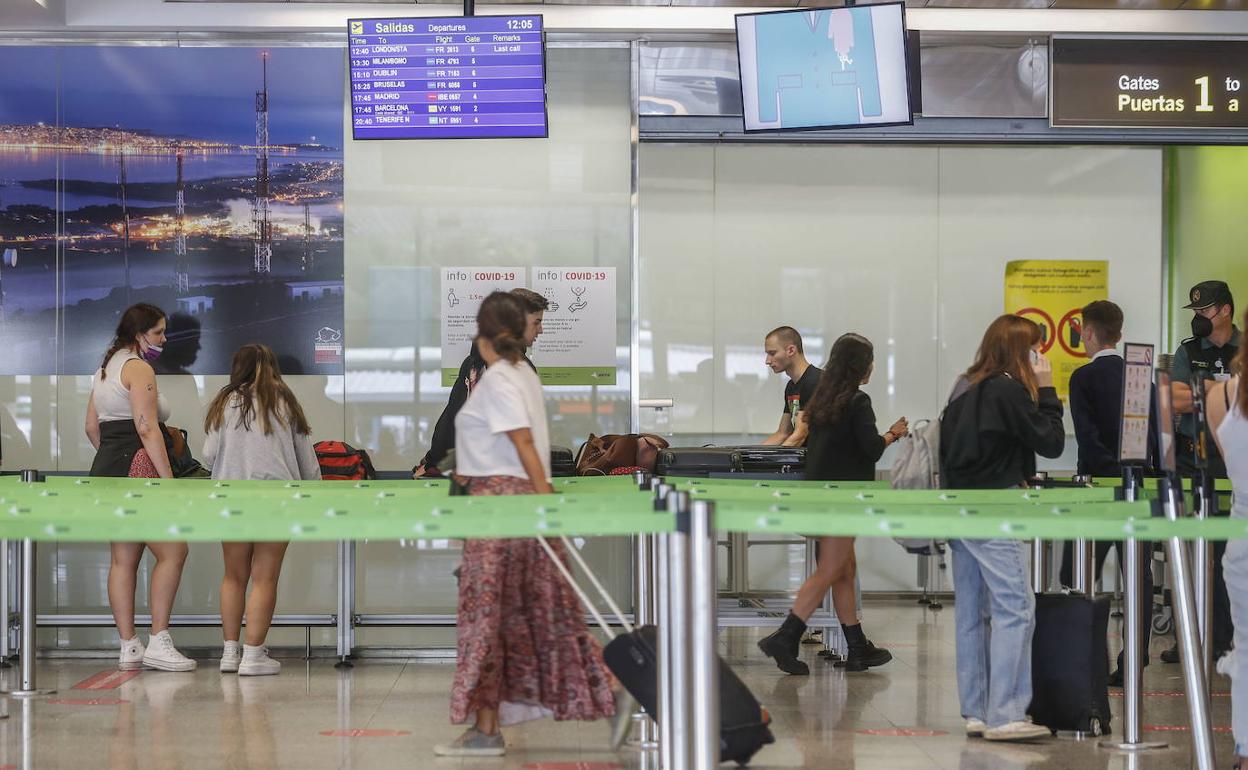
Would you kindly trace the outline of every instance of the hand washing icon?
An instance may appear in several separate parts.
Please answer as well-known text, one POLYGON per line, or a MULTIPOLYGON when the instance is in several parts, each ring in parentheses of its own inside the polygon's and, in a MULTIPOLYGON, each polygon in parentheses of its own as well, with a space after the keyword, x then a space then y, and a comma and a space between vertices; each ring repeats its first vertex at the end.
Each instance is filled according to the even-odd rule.
POLYGON ((574 313, 587 307, 587 302, 582 299, 587 290, 586 288, 579 288, 573 287, 572 292, 575 296, 576 300, 568 307, 569 311, 574 313))

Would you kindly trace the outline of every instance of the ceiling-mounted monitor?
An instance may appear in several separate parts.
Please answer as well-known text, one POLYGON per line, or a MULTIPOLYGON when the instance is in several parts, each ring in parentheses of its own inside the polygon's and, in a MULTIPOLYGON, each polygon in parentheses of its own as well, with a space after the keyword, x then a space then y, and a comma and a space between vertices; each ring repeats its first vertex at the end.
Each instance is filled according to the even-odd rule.
POLYGON ((737 40, 745 131, 830 129, 912 124, 904 3, 884 3, 843 8, 742 14, 736 16, 737 40))
POLYGON ((431 17, 348 20, 352 129, 354 139, 429 139, 547 137, 544 30, 542 15, 515 16, 431 17))

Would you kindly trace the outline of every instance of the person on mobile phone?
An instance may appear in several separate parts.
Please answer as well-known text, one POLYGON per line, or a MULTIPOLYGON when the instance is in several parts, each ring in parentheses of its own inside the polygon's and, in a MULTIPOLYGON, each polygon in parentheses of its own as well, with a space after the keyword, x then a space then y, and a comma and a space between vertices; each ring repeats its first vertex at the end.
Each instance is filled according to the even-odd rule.
MULTIPOLYGON (((958 489, 1003 489, 1023 486, 1036 470, 1036 454, 1052 458, 1062 455, 1065 439, 1062 404, 1054 390, 1051 363, 1037 351, 1042 339, 1038 325, 1017 315, 1003 315, 994 320, 984 334, 975 361, 962 378, 964 385, 947 406, 941 423, 940 460, 942 487, 958 489)), ((1032 640, 1035 624, 1035 600, 1028 577, 1026 545, 1014 539, 969 540, 951 539, 956 605, 956 672, 961 709, 967 735, 994 741, 1033 740, 1049 736, 1049 729, 1031 722, 1026 713, 1032 697, 1031 666, 1032 640)))

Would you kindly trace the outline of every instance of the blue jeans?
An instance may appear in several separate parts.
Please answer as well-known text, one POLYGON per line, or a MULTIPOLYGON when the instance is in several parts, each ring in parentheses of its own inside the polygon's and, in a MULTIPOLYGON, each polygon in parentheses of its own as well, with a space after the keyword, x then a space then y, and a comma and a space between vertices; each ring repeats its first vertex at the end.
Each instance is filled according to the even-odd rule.
POLYGON ((952 540, 956 630, 956 672, 962 715, 968 719, 979 719, 992 728, 1024 720, 1032 697, 1031 665, 1032 639, 1035 623, 1035 599, 1030 585, 1026 549, 1023 542, 1014 540, 952 540))
MULTIPOLYGON (((1238 756, 1248 756, 1248 540, 1229 540, 1222 562, 1234 627, 1234 642, 1232 674, 1232 727, 1238 756)), ((1248 506, 1236 506, 1232 513, 1234 518, 1248 518, 1248 506)))

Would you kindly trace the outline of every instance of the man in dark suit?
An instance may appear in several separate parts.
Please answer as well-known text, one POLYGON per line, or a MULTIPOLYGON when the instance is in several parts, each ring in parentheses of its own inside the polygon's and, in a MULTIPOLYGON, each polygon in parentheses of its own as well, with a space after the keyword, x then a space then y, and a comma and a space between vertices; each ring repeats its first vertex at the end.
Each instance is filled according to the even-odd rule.
MULTIPOLYGON (((1124 316, 1120 306, 1108 301, 1094 301, 1083 308, 1081 336, 1089 362, 1072 373, 1069 388, 1070 409, 1078 445, 1077 468, 1080 475, 1103 477, 1120 477, 1122 473, 1119 452, 1125 371, 1125 361, 1116 346, 1121 339, 1124 316)), ((1095 578, 1100 579, 1107 554, 1117 543, 1099 540, 1095 544, 1095 578)), ((1072 583, 1072 561, 1070 543, 1066 542, 1061 581, 1068 586, 1072 583)), ((1151 567, 1145 565, 1143 592, 1147 609, 1151 610, 1152 584, 1151 567)), ((1110 677, 1111 686, 1122 686, 1122 657, 1120 653, 1117 670, 1110 677)), ((1143 635, 1146 665, 1151 618, 1145 617, 1143 635)), ((1121 564, 1123 551, 1120 547, 1117 553, 1121 564)))

